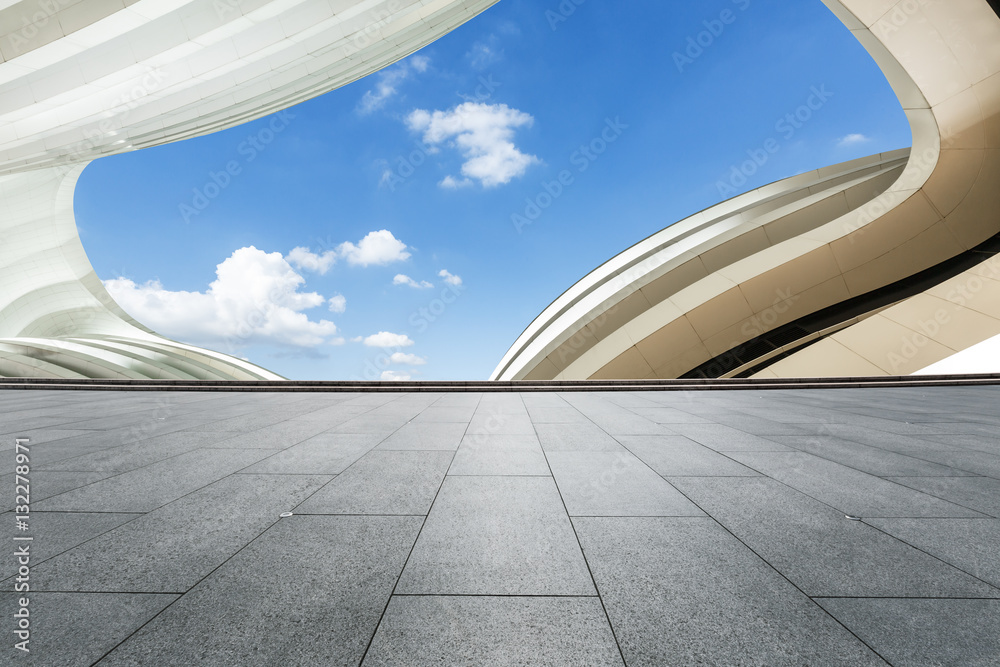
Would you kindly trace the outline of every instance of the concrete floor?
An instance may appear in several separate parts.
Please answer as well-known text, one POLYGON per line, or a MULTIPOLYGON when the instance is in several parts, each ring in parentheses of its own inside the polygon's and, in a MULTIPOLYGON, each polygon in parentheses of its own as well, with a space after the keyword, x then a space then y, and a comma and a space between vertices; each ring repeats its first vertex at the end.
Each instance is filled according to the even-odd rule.
POLYGON ((1000 665, 1000 386, 753 391, 574 393, 224 393, 0 390, 5 554, 30 543, 30 655, 15 650, 15 558, 3 558, 2 635, 10 665, 622 665, 1000 665), (30 437, 30 511, 27 532, 15 528, 15 437, 30 437))

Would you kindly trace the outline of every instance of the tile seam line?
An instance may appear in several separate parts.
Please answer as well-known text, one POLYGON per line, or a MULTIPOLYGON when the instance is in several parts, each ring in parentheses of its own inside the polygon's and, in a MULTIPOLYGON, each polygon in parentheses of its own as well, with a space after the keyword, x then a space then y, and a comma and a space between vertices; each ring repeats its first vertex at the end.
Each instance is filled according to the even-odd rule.
MULTIPOLYGON (((358 662, 359 667, 364 663, 377 635, 386 614, 409 562, 418 543, 421 535, 435 504, 448 477, 447 471, 453 464, 458 450, 458 446, 452 453, 451 460, 428 507, 427 513, 424 517, 401 567, 391 590, 387 597, 378 620, 375 624, 364 650, 358 662)), ((473 417, 481 404, 483 398, 481 394, 473 412, 473 417)), ((462 437, 463 440, 472 421, 471 417, 462 437)))
POLYGON ((892 667, 893 663, 875 649, 817 602, 779 570, 769 561, 761 556, 758 552, 736 535, 716 518, 710 514, 700 505, 681 490, 676 490, 702 511, 717 525, 791 586, 823 613, 830 618, 863 645, 869 649, 872 653, 888 665, 892 667))
MULTIPOLYGON (((548 454, 541 445, 541 441, 534 423, 530 422, 534 431, 554 485, 577 544, 578 548, 607 621, 610 632, 618 650, 623 666, 628 666, 622 646, 604 600, 583 546, 573 519, 569 512, 561 489, 552 469, 548 458, 548 454)), ((606 433, 601 427, 590 419, 587 414, 561 396, 560 397, 584 416, 596 427, 606 433)), ((519 392, 518 397, 524 406, 523 396, 519 392)))

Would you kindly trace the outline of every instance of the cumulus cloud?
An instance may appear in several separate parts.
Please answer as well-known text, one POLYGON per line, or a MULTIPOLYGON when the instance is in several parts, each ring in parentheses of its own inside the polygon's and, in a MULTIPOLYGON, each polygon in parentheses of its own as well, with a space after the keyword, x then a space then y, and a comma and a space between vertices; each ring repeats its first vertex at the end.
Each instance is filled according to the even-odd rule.
POLYGON ((346 298, 342 295, 338 295, 328 298, 329 310, 330 312, 339 313, 344 313, 346 310, 346 298))
POLYGON ((433 284, 427 281, 422 281, 418 282, 412 278, 404 274, 397 274, 393 280, 393 285, 407 285, 414 288, 421 289, 432 288, 433 284))
POLYGON ((443 268, 438 274, 445 282, 454 286, 460 286, 463 282, 460 276, 452 274, 448 271, 443 268))
POLYGON ((383 381, 407 381, 411 379, 410 375, 404 372, 386 370, 381 373, 380 380, 383 381))
POLYGON ((368 115, 382 108, 398 91, 398 87, 414 73, 425 73, 429 66, 429 58, 422 56, 413 56, 407 60, 387 69, 376 75, 374 88, 365 92, 357 107, 357 112, 361 115, 368 115))
POLYGON ((117 303, 140 322, 169 337, 210 347, 223 345, 229 347, 252 343, 265 343, 305 348, 339 340, 330 338, 337 333, 337 326, 329 320, 312 321, 304 312, 328 301, 319 293, 298 291, 305 281, 278 252, 267 253, 250 246, 239 249, 217 266, 216 277, 205 292, 171 291, 155 280, 140 284, 124 277, 104 281, 105 286, 117 303))
POLYGON ((385 265, 397 261, 407 260, 410 256, 405 243, 395 238, 391 232, 385 229, 371 232, 359 241, 357 245, 349 242, 342 243, 337 249, 338 254, 346 259, 349 264, 362 266, 377 265, 385 265))
POLYGON ((426 359, 413 354, 398 352, 391 354, 390 361, 393 363, 414 366, 426 364, 426 359))
POLYGON ((312 253, 308 248, 302 247, 295 247, 286 257, 287 262, 301 270, 305 270, 321 274, 322 275, 326 274, 336 261, 337 255, 335 251, 327 251, 320 254, 312 253))
POLYGON ((863 134, 857 133, 852 133, 840 138, 836 144, 840 147, 845 147, 869 142, 871 139, 863 134))
POLYGON ((371 335, 363 339, 364 346, 386 348, 411 346, 415 343, 405 334, 398 334, 382 331, 375 334, 371 335))
POLYGON ((456 187, 468 179, 478 180, 486 188, 504 184, 524 174, 528 167, 541 161, 536 156, 523 153, 512 142, 516 128, 532 126, 533 116, 502 104, 466 102, 446 111, 429 111, 418 109, 410 113, 406 120, 409 130, 423 134, 423 141, 432 147, 444 144, 458 149, 465 161, 461 166, 462 180, 449 175, 441 183, 441 187, 456 187))

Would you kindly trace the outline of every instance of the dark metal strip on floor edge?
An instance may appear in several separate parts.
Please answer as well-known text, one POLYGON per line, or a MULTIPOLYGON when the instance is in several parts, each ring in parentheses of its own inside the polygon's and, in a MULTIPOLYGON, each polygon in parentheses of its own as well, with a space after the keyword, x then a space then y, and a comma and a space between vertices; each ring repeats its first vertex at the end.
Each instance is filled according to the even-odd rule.
POLYGON ((970 375, 882 376, 866 377, 763 379, 734 378, 730 379, 543 381, 393 382, 303 381, 212 381, 180 380, 0 378, 0 389, 45 390, 185 391, 298 392, 540 392, 553 391, 572 392, 750 390, 962 386, 1000 385, 1000 374, 970 375))

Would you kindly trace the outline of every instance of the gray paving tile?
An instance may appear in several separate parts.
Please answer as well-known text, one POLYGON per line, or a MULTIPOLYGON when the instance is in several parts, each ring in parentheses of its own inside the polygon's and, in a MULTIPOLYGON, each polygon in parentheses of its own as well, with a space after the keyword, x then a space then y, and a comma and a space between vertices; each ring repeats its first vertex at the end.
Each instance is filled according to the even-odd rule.
POLYGON ((660 424, 683 423, 711 423, 706 418, 674 408, 666 407, 639 407, 632 408, 632 412, 644 418, 660 424))
POLYGON ((847 520, 844 515, 774 480, 763 478, 692 478, 670 479, 679 489, 809 596, 994 597, 1000 591, 926 554, 860 522, 847 520))
POLYGON ((54 429, 40 429, 24 432, 13 432, 0 435, 0 451, 14 450, 15 446, 15 439, 27 437, 29 440, 28 447, 55 442, 64 439, 89 433, 88 431, 80 430, 54 429))
POLYGON ((419 517, 364 517, 294 516, 279 522, 102 660, 101 667, 119 666, 208 665, 215 667, 265 665, 324 665, 359 664, 422 521, 419 517))
POLYGON ((683 436, 717 451, 791 451, 789 448, 770 439, 744 432, 731 427, 719 424, 671 424, 668 428, 672 432, 683 436))
POLYGON ((888 479, 900 484, 996 518, 1000 518, 1000 480, 990 477, 970 476, 972 477, 897 477, 888 479))
POLYGON ((623 447, 612 437, 599 427, 591 423, 574 423, 570 424, 534 424, 542 449, 547 452, 564 451, 625 451, 623 447))
POLYGON ((527 412, 517 413, 489 412, 480 408, 476 412, 469 424, 467 434, 493 435, 534 435, 535 431, 527 412))
POLYGON ((321 422, 288 420, 269 426, 248 432, 238 433, 227 431, 211 432, 219 437, 205 445, 213 448, 284 449, 324 432, 333 425, 321 422))
POLYGON ((592 452, 553 452, 546 455, 570 516, 693 516, 703 514, 690 501, 636 457, 628 453, 592 452))
MULTIPOLYGON (((267 455, 266 451, 252 450, 202 450, 184 454, 135 470, 103 479, 33 504, 33 509, 52 511, 101 511, 138 512, 150 511, 250 465, 267 455)), ((107 473, 81 473, 103 475, 107 473)))
POLYGON ((413 418, 413 423, 458 423, 466 425, 470 422, 475 411, 475 405, 460 407, 462 406, 450 407, 438 407, 436 404, 421 411, 417 416, 413 418))
POLYGON ((732 452, 731 456, 741 463, 852 516, 869 517, 982 517, 982 514, 897 484, 806 453, 798 452, 732 452))
POLYGON ((598 598, 567 598, 396 596, 391 600, 363 664, 365 667, 407 665, 415 667, 445 665, 537 665, 576 667, 580 665, 604 666, 623 665, 620 653, 598 598))
POLYGON ((105 449, 43 465, 44 470, 85 471, 119 473, 143 467, 199 448, 214 441, 216 435, 212 433, 178 432, 159 436, 133 444, 105 449))
POLYGON ((925 451, 918 454, 920 458, 971 473, 1000 479, 1000 455, 997 455, 979 451, 943 451, 933 452, 925 451))
POLYGON ((867 522, 885 532, 993 585, 997 591, 988 597, 1000 597, 1000 560, 997 556, 1000 551, 1000 520, 992 519, 872 519, 867 522))
POLYGON ((628 665, 708 664, 713 665, 881 665, 880 659, 794 587, 710 518, 575 518, 574 523, 628 665))
POLYGON ((590 423, 588 418, 575 408, 567 405, 563 407, 529 407, 528 410, 531 421, 535 424, 553 424, 590 423))
POLYGON ((455 451, 461 442, 466 430, 467 423, 435 422, 431 421, 423 422, 415 420, 403 426, 379 444, 377 449, 384 450, 430 450, 455 451))
POLYGON ((913 435, 892 433, 865 428, 856 424, 828 424, 820 425, 813 434, 818 435, 835 437, 903 454, 914 455, 919 452, 947 450, 954 448, 947 445, 932 442, 913 435))
MULTIPOLYGON (((142 515, 135 513, 89 513, 31 512, 29 520, 29 530, 21 534, 33 537, 29 549, 32 568, 45 561, 142 515)), ((3 559, 0 565, 0 580, 15 576, 17 569, 15 559, 10 557, 3 559)), ((13 514, 8 513, 0 516, 4 526, 13 526, 15 521, 13 514)))
POLYGON ((0 613, 8 624, 3 650, 8 665, 21 665, 53 667, 73 667, 92 664, 175 600, 177 595, 148 594, 46 593, 32 591, 28 597, 30 627, 29 654, 14 648, 13 618, 20 608, 18 602, 22 594, 3 592, 0 596, 0 613))
POLYGON ((329 476, 232 475, 141 517, 39 565, 32 573, 39 589, 62 591, 109 591, 184 592, 277 521, 281 512, 288 511, 329 480, 329 476))
POLYGON ((298 474, 339 474, 358 459, 377 445, 385 436, 376 434, 348 434, 327 432, 313 437, 298 444, 276 453, 243 471, 249 473, 298 474))
POLYGON ((831 614, 892 664, 919 667, 989 667, 997 664, 997 657, 1000 653, 1000 600, 852 599, 822 599, 817 601, 831 614))
POLYGON ((758 476, 758 473, 707 447, 697 443, 683 436, 618 436, 618 440, 631 452, 659 474, 665 476, 758 476))
POLYGON ((546 477, 447 477, 442 487, 395 592, 409 594, 519 595, 594 595, 595 591, 580 549, 553 481, 546 477))
POLYGON ((468 434, 462 440, 447 474, 452 475, 551 475, 544 454, 535 435, 502 435, 468 434))
POLYGON ((926 461, 919 458, 858 443, 831 436, 772 436, 773 439, 792 448, 809 453, 876 476, 954 475, 963 473, 947 466, 926 461))
POLYGON ((452 460, 454 454, 444 451, 384 451, 374 450, 362 457, 336 478, 311 496, 295 509, 296 514, 375 514, 426 515, 452 460))
POLYGON ((784 435, 795 435, 803 433, 802 429, 797 425, 727 411, 719 414, 714 417, 713 421, 717 423, 727 425, 741 431, 759 436, 784 435))
POLYGON ((995 434, 1000 431, 1000 427, 992 425, 990 427, 994 432, 988 435, 958 434, 934 436, 921 436, 921 439, 931 442, 943 443, 949 445, 949 449, 955 447, 980 451, 996 455, 1000 453, 1000 438, 995 434))
MULTIPOLYGON (((30 472, 30 498, 33 510, 43 509, 39 501, 79 488, 110 477, 112 473, 86 472, 66 472, 37 470, 30 472)), ((13 490, 15 486, 15 474, 0 475, 0 486, 5 489, 13 490)), ((3 500, 4 509, 10 510, 15 507, 15 497, 9 493, 3 500)))

